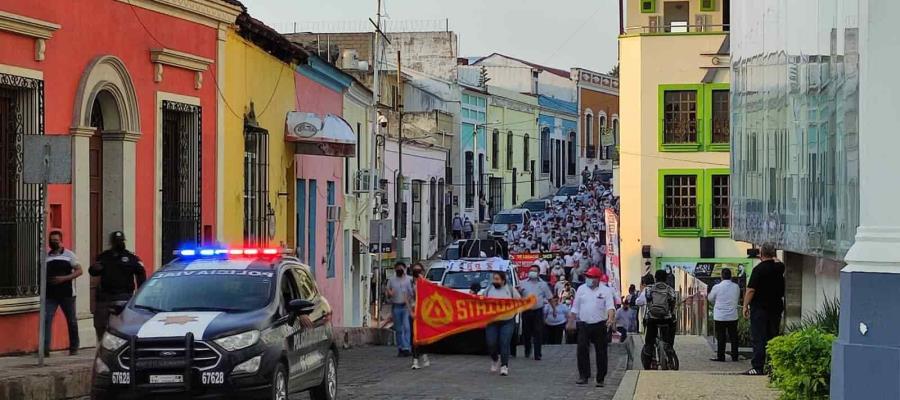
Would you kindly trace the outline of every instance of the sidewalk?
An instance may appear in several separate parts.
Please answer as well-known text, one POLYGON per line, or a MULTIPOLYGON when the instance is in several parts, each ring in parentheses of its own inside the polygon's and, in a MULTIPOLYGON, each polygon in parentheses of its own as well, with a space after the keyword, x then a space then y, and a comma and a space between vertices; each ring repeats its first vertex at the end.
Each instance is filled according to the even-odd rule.
POLYGON ((638 335, 632 335, 633 343, 631 348, 634 359, 633 370, 628 370, 613 400, 691 400, 704 399, 727 400, 777 400, 779 396, 778 391, 768 387, 768 377, 755 377, 740 375, 749 368, 749 360, 743 359, 737 362, 713 362, 708 359, 714 356, 714 351, 707 339, 700 336, 678 336, 675 341, 675 346, 680 362, 680 371, 643 371, 640 362, 640 350, 643 346, 643 341, 638 335))

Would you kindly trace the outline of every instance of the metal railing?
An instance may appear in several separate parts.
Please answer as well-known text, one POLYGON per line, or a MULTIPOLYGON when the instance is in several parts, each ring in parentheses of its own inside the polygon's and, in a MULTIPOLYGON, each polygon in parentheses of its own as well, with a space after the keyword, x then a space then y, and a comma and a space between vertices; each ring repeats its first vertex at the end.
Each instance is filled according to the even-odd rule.
POLYGON ((716 32, 723 33, 728 33, 730 25, 726 24, 676 24, 678 23, 668 25, 664 24, 655 25, 635 26, 625 27, 624 32, 626 35, 633 34, 662 34, 671 33, 675 34, 684 33, 712 33, 716 32))
POLYGON ((677 321, 677 325, 676 329, 678 334, 687 335, 707 335, 708 329, 708 302, 707 298, 708 288, 706 284, 689 273, 681 269, 675 269, 673 272, 677 297, 676 313, 677 321))

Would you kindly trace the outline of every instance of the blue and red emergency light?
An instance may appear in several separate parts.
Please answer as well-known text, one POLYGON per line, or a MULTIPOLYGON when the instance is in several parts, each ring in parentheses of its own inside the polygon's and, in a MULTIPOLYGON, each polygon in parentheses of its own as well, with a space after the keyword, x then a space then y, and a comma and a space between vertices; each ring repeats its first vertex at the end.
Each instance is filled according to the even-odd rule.
POLYGON ((231 257, 248 256, 252 257, 257 256, 274 256, 284 254, 290 254, 293 252, 288 249, 272 248, 190 248, 188 249, 182 249, 174 251, 174 255, 182 257, 231 257))

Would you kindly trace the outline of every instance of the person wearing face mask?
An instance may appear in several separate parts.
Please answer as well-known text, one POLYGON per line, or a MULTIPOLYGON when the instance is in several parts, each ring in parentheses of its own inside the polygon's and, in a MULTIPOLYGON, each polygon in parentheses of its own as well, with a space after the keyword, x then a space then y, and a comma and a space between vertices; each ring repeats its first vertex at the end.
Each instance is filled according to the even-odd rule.
POLYGON ((527 279, 521 282, 518 287, 519 293, 524 297, 535 296, 537 300, 533 308, 522 313, 523 329, 523 339, 526 359, 532 355, 532 346, 534 350, 534 359, 540 361, 542 356, 541 349, 543 338, 544 323, 543 312, 543 308, 546 303, 553 295, 548 284, 539 277, 539 265, 532 265, 529 270, 527 279))
MULTIPOLYGON (((492 360, 490 371, 495 372, 499 371, 501 376, 507 376, 509 373, 508 365, 511 348, 511 341, 515 328, 515 317, 506 320, 496 321, 488 324, 485 330, 487 350, 492 360)), ((490 298, 521 299, 521 295, 508 282, 506 273, 501 272, 492 272, 492 285, 485 289, 482 293, 483 296, 490 298)))
POLYGON ((575 382, 580 385, 586 384, 591 376, 591 371, 589 350, 592 343, 594 347, 597 370, 596 379, 596 387, 603 387, 608 365, 607 350, 608 342, 607 338, 608 330, 615 329, 615 293, 606 285, 600 284, 604 274, 599 268, 591 267, 585 274, 586 282, 577 289, 570 317, 576 320, 577 340, 577 360, 579 379, 575 382))
POLYGON ((396 276, 389 278, 387 288, 387 293, 392 305, 392 313, 393 327, 398 348, 398 357, 407 357, 411 355, 410 318, 410 310, 409 306, 413 293, 412 281, 409 276, 405 275, 406 265, 402 262, 397 262, 394 266, 396 276))
POLYGON ((92 312, 94 317, 93 321, 98 343, 106 331, 109 315, 108 307, 112 302, 129 300, 136 289, 140 287, 146 280, 146 271, 140 258, 126 249, 126 239, 124 233, 120 231, 113 231, 109 237, 111 248, 98 255, 95 263, 90 266, 89 273, 92 278, 91 287, 95 299, 92 312))
POLYGON ((69 338, 69 355, 77 355, 80 344, 76 312, 74 281, 84 273, 74 253, 62 246, 62 233, 56 229, 49 234, 49 244, 50 250, 46 259, 47 279, 45 310, 45 356, 49 356, 52 330, 52 324, 57 308, 61 309, 65 317, 67 325, 69 338))
MULTIPOLYGON (((410 314, 410 325, 413 326, 413 319, 417 311, 415 306, 416 302, 416 283, 420 280, 424 280, 424 267, 420 262, 416 262, 411 266, 412 282, 412 290, 409 302, 410 314)), ((412 369, 416 370, 430 366, 430 361, 428 355, 421 352, 420 348, 414 344, 412 346, 412 359, 413 357, 412 369)))

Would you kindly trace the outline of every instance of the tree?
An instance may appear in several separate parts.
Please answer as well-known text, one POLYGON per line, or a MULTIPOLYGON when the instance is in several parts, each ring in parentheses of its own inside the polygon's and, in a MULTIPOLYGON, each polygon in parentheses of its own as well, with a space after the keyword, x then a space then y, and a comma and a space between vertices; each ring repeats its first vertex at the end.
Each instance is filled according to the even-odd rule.
POLYGON ((612 67, 612 68, 607 74, 613 77, 618 78, 619 76, 619 64, 617 63, 616 65, 612 67))

